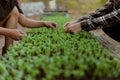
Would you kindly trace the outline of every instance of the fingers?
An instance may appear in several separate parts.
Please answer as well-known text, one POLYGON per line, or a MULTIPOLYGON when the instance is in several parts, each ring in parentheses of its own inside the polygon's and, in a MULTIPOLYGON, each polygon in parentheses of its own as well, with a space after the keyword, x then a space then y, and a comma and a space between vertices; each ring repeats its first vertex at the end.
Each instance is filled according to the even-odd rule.
POLYGON ((47 27, 49 27, 55 29, 57 28, 57 23, 53 22, 48 22, 46 23, 47 27))
POLYGON ((67 32, 71 32, 71 29, 70 28, 72 24, 73 23, 70 22, 66 23, 63 27, 66 33, 67 32))
POLYGON ((18 33, 17 31, 16 37, 13 39, 17 40, 21 40, 23 36, 23 34, 19 31, 18 33))
POLYGON ((64 28, 65 32, 69 32, 70 28, 68 27, 66 27, 64 28))
POLYGON ((21 38, 27 34, 21 30, 15 30, 17 29, 13 30, 12 31, 11 39, 12 37, 14 40, 18 40, 16 41, 23 39, 21 38))
POLYGON ((24 34, 24 32, 20 30, 18 30, 19 33, 24 34))
POLYGON ((57 23, 52 22, 51 26, 52 25, 51 27, 54 27, 55 30, 57 27, 57 23))
POLYGON ((64 28, 65 32, 70 32, 70 29, 69 22, 65 24, 63 28, 64 28))
POLYGON ((19 33, 24 36, 27 36, 27 34, 21 30, 19 30, 19 33))
POLYGON ((69 26, 69 23, 68 23, 64 25, 66 25, 64 28, 65 32, 69 32, 68 33, 72 31, 71 27, 73 26, 69 26))
POLYGON ((69 28, 64 32, 73 34, 78 32, 78 31, 71 28, 69 28))
POLYGON ((80 24, 81 23, 75 23, 77 24, 73 24, 69 26, 65 27, 65 32, 70 33, 76 33, 81 31, 82 30, 80 24))
POLYGON ((62 27, 65 28, 76 23, 76 21, 70 21, 72 22, 68 22, 62 27))
POLYGON ((69 22, 67 23, 63 26, 64 29, 71 23, 69 22))
POLYGON ((51 24, 48 26, 54 29, 56 29, 56 27, 51 24))
POLYGON ((67 27, 69 28, 65 29, 65 32, 68 33, 73 33, 75 32, 71 29, 73 28, 67 27))

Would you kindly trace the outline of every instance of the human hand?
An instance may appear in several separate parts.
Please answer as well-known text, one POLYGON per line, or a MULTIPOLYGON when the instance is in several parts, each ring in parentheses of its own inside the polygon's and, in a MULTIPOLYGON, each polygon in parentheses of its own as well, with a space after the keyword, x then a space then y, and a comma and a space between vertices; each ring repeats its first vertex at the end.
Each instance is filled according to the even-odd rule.
POLYGON ((44 24, 46 27, 56 29, 57 28, 57 24, 55 22, 49 21, 44 21, 44 24))
POLYGON ((73 21, 65 23, 64 27, 63 25, 64 29, 69 26, 73 24, 77 23, 76 19, 75 21, 73 21))
POLYGON ((22 39, 23 36, 26 35, 23 31, 15 29, 9 29, 7 36, 15 40, 19 40, 22 39))
POLYGON ((82 30, 81 25, 80 27, 80 23, 74 23, 76 24, 69 25, 65 27, 64 28, 65 32, 72 33, 81 32, 82 30))

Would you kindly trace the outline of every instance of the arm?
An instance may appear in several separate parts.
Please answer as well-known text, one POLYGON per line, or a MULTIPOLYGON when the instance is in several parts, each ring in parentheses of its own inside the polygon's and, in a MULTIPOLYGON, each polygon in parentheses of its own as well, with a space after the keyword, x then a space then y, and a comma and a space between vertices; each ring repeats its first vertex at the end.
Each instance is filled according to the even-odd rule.
POLYGON ((120 9, 118 10, 117 10, 105 15, 97 18, 84 20, 80 22, 81 28, 84 30, 89 31, 94 29, 101 28, 112 27, 110 26, 118 23, 120 23, 120 9))
POLYGON ((14 29, 9 29, 0 27, 0 35, 8 36, 9 37, 15 40, 20 40, 22 37, 23 36, 26 34, 20 30, 14 29))
POLYGON ((91 19, 86 19, 82 21, 79 23, 80 22, 70 25, 71 26, 67 26, 64 28, 66 32, 72 33, 79 32, 82 30, 88 31, 101 28, 111 27, 113 25, 120 23, 120 9, 115 11, 114 11, 110 13, 100 17, 91 19))
POLYGON ((28 18, 22 14, 20 12, 19 19, 19 25, 20 23, 23 27, 32 28, 38 28, 46 26, 44 27, 50 27, 54 29, 57 28, 57 24, 55 22, 49 21, 45 21, 33 20, 28 18))
POLYGON ((113 11, 113 3, 115 3, 111 0, 109 0, 109 1, 105 3, 105 5, 101 8, 97 9, 95 12, 91 13, 90 13, 87 15, 83 17, 82 17, 76 21, 78 22, 82 21, 82 20, 95 18, 105 15, 113 11))
POLYGON ((9 30, 4 28, 0 27, 0 35, 5 35, 6 37, 9 30))
POLYGON ((93 13, 89 13, 89 14, 82 17, 76 20, 69 22, 64 25, 64 28, 73 24, 75 24, 84 20, 96 18, 107 14, 113 11, 113 7, 114 3, 112 0, 110 0, 107 2, 106 3, 102 8, 98 9, 94 12, 93 13))

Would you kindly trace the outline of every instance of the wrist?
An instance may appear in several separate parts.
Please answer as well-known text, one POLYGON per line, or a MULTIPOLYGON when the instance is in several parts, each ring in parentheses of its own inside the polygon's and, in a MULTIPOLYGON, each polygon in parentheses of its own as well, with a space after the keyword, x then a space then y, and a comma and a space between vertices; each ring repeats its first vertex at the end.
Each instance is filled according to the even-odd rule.
POLYGON ((2 28, 0 28, 0 34, 5 36, 9 36, 8 37, 12 34, 12 29, 2 28))
POLYGON ((46 21, 42 21, 41 23, 43 28, 44 27, 46 26, 46 21))
POLYGON ((84 20, 80 22, 81 29, 85 31, 89 31, 89 26, 87 20, 84 20))

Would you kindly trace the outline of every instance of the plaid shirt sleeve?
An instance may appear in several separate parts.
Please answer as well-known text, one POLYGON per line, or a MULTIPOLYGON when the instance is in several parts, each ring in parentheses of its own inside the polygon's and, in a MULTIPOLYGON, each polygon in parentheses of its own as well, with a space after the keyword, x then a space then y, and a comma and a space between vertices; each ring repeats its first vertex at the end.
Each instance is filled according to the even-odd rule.
POLYGON ((104 6, 103 7, 98 9, 94 12, 93 13, 89 13, 89 14, 85 16, 80 18, 80 19, 77 20, 77 22, 79 22, 86 19, 90 19, 99 17, 109 13, 113 11, 113 4, 112 0, 111 0, 107 2, 106 2, 104 6))
POLYGON ((82 29, 88 31, 95 29, 108 27, 112 27, 110 26, 113 25, 117 23, 120 23, 120 9, 117 10, 112 12, 100 17, 91 19, 86 19, 80 22, 82 29))

